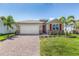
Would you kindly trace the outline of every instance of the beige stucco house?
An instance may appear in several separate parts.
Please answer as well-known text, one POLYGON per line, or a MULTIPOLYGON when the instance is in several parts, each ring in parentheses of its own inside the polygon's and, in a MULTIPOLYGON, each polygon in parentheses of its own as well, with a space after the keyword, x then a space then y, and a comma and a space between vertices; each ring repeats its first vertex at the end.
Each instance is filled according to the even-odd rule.
POLYGON ((53 20, 48 22, 47 20, 42 19, 40 20, 29 20, 17 22, 17 33, 20 34, 48 34, 62 32, 63 31, 63 27, 62 22, 56 19, 53 20))

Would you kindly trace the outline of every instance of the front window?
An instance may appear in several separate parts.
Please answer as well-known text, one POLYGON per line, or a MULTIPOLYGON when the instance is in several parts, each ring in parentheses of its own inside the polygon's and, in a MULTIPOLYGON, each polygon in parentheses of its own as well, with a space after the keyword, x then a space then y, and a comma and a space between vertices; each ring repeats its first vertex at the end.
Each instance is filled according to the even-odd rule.
POLYGON ((59 24, 54 24, 53 26, 53 30, 59 30, 59 24))
POLYGON ((55 23, 53 26, 53 30, 55 30, 55 23))

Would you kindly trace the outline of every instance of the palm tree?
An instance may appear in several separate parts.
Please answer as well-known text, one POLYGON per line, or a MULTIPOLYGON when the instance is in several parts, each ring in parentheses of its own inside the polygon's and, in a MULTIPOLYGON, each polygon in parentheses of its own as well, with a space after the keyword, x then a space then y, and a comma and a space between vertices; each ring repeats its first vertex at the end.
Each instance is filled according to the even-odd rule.
POLYGON ((9 28, 13 29, 13 24, 15 24, 15 22, 12 16, 7 16, 6 20, 7 30, 9 30, 9 28))
MULTIPOLYGON (((64 26, 64 31, 66 35, 67 33, 67 31, 66 30, 68 25, 72 24, 76 25, 75 21, 74 20, 74 16, 68 16, 66 20, 66 18, 62 16, 63 17, 59 17, 61 18, 59 19, 62 23, 64 26)), ((76 28, 75 25, 74 27, 76 28)))
POLYGON ((66 20, 67 19, 63 16, 58 19, 64 24, 66 20))
MULTIPOLYGON (((67 26, 71 24, 71 25, 76 25, 74 18, 74 16, 68 16, 65 22, 67 26)), ((73 27, 76 28, 75 26, 73 27)))
POLYGON ((68 16, 66 20, 66 24, 70 24, 72 21, 74 24, 74 16, 68 16))
POLYGON ((64 28, 63 33, 64 31, 65 36, 66 35, 65 26, 66 22, 66 18, 63 16, 62 16, 58 19, 61 21, 64 28))
MULTIPOLYGON (((13 29, 13 26, 11 25, 15 24, 15 22, 12 16, 7 16, 6 18, 3 16, 0 17, 4 24, 4 26, 7 26, 7 30, 9 31, 9 28, 13 29)), ((8 36, 9 38, 9 35, 8 36)))
POLYGON ((15 22, 12 16, 7 16, 6 20, 7 22, 7 26, 13 29, 12 25, 16 23, 15 22))
POLYGON ((78 30, 79 26, 79 20, 76 20, 76 27, 78 30))

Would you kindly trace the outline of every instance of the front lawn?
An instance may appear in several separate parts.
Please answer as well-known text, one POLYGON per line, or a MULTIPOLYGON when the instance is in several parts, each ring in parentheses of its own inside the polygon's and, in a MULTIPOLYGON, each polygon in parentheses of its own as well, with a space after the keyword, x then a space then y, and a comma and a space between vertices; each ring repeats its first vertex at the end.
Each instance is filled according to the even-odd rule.
POLYGON ((47 38, 43 37, 40 37, 40 54, 43 56, 79 56, 79 35, 73 34, 78 37, 74 38, 70 38, 62 36, 59 36, 53 37, 54 36, 50 37, 45 37, 47 38))
POLYGON ((16 34, 7 34, 3 35, 0 35, 0 41, 6 40, 8 37, 11 37, 15 35, 16 34))

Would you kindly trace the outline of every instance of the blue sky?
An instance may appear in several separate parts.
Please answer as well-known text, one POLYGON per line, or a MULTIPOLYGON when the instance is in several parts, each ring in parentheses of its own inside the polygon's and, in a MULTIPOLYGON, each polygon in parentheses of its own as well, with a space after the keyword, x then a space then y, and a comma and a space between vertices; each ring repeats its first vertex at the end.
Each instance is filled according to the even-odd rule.
POLYGON ((38 3, 36 4, 32 3, 28 3, 22 4, 24 3, 21 4, 18 3, 14 4, 0 4, 0 16, 5 16, 12 15, 16 21, 22 20, 33 19, 38 19, 47 18, 45 19, 53 18, 57 18, 61 16, 65 16, 66 17, 70 15, 76 16, 74 17, 77 19, 79 19, 79 4, 75 3, 76 4, 71 3, 67 4, 69 3, 64 4, 63 2, 63 4, 59 3, 61 4, 51 3, 38 3))

